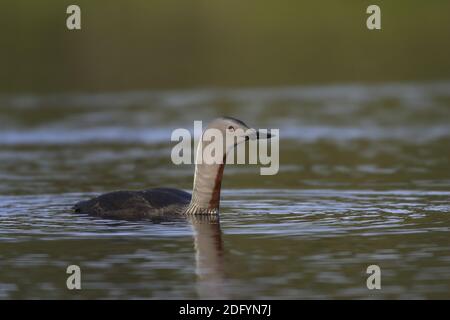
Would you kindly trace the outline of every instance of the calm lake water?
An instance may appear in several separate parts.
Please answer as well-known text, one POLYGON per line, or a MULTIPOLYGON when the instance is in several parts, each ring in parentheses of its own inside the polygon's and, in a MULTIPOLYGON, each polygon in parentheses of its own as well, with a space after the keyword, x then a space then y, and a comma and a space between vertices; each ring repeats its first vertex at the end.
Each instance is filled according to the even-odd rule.
POLYGON ((94 94, 82 93, 0 96, 0 298, 83 298, 292 298, 450 298, 450 82, 368 85, 352 84, 323 86, 240 89, 205 89, 178 91, 144 91, 94 94), (226 166, 220 220, 126 221, 105 220, 72 213, 70 207, 76 202, 100 193, 120 189, 140 189, 163 186, 191 189, 193 165, 174 166, 170 160, 172 130, 181 127, 193 129, 193 120, 207 120, 220 115, 236 116, 255 128, 280 128, 280 173, 274 176, 259 176, 259 166, 226 166), (66 267, 73 264, 80 265, 82 272, 82 291, 71 291, 66 288, 66 267), (373 263, 381 267, 381 290, 368 290, 366 268, 373 263))

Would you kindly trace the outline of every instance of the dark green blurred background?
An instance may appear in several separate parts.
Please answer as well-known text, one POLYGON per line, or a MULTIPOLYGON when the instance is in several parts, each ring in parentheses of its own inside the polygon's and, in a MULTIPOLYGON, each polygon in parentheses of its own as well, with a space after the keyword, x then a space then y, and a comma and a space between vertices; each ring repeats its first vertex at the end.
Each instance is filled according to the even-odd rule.
POLYGON ((15 92, 107 91, 158 88, 268 86, 346 82, 420 81, 448 79, 450 74, 450 1, 439 0, 353 1, 322 0, 318 1, 281 0, 273 1, 247 0, 156 0, 106 1, 17 0, 1 2, 0 92, 15 92), (66 29, 66 9, 69 4, 78 4, 82 11, 82 31, 70 31, 66 29), (369 31, 366 27, 366 9, 369 4, 379 4, 382 12, 382 31, 369 31))

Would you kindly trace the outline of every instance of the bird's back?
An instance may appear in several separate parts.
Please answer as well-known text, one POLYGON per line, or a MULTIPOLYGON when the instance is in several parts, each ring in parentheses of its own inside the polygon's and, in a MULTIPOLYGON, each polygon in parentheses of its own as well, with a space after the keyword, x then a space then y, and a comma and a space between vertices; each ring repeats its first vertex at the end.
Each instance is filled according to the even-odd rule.
POLYGON ((141 219, 170 214, 183 214, 191 199, 191 194, 181 190, 169 188, 156 188, 142 191, 117 191, 104 194, 89 200, 77 203, 74 207, 75 212, 87 214, 100 217, 122 219, 141 219))

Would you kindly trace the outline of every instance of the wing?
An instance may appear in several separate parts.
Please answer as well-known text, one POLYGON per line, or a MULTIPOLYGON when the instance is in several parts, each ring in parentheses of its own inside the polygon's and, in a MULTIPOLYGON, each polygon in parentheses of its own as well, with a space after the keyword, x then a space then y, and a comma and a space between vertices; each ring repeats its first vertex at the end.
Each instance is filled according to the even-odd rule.
POLYGON ((157 188, 153 189, 142 191, 142 197, 153 207, 158 209, 170 206, 177 205, 185 205, 189 203, 191 199, 191 194, 184 191, 178 189, 168 188, 157 188))
POLYGON ((166 188, 160 188, 156 189, 151 189, 143 191, 117 191, 105 194, 89 200, 77 203, 74 207, 75 212, 110 218, 129 219, 135 219, 144 218, 153 215, 161 214, 175 208, 184 206, 189 203, 191 196, 190 194, 181 190, 166 188))

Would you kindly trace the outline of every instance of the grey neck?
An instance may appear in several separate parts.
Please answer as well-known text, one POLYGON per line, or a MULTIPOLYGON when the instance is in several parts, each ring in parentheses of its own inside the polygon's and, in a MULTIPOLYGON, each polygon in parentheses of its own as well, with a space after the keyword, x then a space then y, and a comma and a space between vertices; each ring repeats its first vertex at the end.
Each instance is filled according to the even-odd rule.
POLYGON ((185 214, 218 214, 219 210, 220 200, 221 185, 226 158, 226 152, 225 152, 221 163, 207 164, 203 156, 203 150, 209 143, 203 141, 203 134, 197 148, 196 160, 192 196, 191 201, 185 211, 185 214), (202 158, 202 162, 198 160, 202 158))
POLYGON ((186 211, 186 214, 217 214, 219 210, 221 185, 223 174, 225 164, 206 164, 196 164, 195 171, 192 195, 191 201, 186 211))

